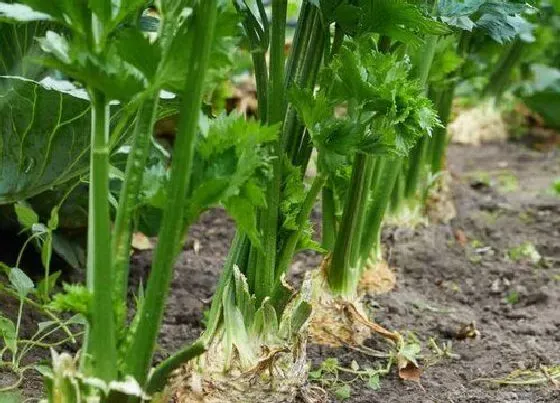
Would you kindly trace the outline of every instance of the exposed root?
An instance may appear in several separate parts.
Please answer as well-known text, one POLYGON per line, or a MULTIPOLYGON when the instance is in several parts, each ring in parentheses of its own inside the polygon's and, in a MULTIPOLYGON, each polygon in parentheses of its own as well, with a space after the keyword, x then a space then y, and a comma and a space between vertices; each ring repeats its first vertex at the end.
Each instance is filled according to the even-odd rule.
POLYGON ((175 373, 168 389, 171 391, 172 401, 176 403, 236 403, 257 402, 262 403, 289 402, 294 401, 298 390, 304 385, 307 375, 305 348, 305 339, 301 338, 290 348, 286 346, 276 346, 272 348, 263 348, 257 364, 248 370, 242 370, 237 362, 232 363, 232 367, 227 371, 223 371, 222 346, 218 343, 213 343, 208 351, 200 360, 191 362, 175 373))
POLYGON ((385 260, 380 260, 376 262, 369 260, 366 265, 366 269, 362 275, 358 287, 358 291, 360 295, 374 295, 385 294, 391 291, 396 286, 396 275, 385 260))
POLYGON ((443 172, 436 180, 434 186, 430 189, 426 198, 426 213, 430 222, 439 223, 446 223, 452 220, 457 214, 453 200, 453 195, 451 189, 451 177, 448 172, 443 172))
POLYGON ((377 324, 370 321, 359 298, 349 300, 334 296, 328 292, 328 286, 321 270, 317 270, 312 274, 313 284, 313 311, 309 331, 310 337, 314 343, 337 347, 345 345, 361 345, 375 333, 393 342, 397 342, 401 337, 398 333, 390 331, 377 324))

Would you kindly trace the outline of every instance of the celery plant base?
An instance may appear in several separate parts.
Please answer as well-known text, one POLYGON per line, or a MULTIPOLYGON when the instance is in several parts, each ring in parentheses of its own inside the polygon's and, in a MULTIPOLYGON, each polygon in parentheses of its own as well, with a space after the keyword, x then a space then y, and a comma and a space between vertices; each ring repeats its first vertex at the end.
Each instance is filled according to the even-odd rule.
POLYGON ((212 344, 200 360, 193 361, 177 371, 168 388, 166 397, 172 397, 174 402, 189 403, 203 403, 290 402, 294 401, 298 391, 305 383, 307 378, 306 352, 306 338, 302 337, 289 345, 269 345, 263 346, 261 353, 253 366, 249 368, 244 368, 237 358, 233 359, 231 368, 226 371, 223 370, 223 345, 219 341, 212 344))
POLYGON ((233 279, 224 287, 222 312, 223 322, 207 340, 207 351, 195 360, 189 362, 181 369, 170 383, 169 394, 179 402, 196 402, 213 403, 258 401, 263 402, 289 402, 294 400, 297 392, 304 384, 307 377, 306 354, 307 329, 311 308, 311 278, 305 279, 299 292, 294 294, 280 315, 272 305, 268 296, 260 305, 256 305, 256 296, 249 293, 246 279, 237 266, 233 266, 233 279))
POLYGON ((310 337, 313 343, 335 347, 347 345, 359 346, 375 334, 389 340, 396 341, 400 339, 398 333, 392 332, 369 320, 361 298, 356 296, 352 297, 335 296, 329 290, 327 281, 322 270, 315 270, 312 275, 313 292, 312 299, 313 311, 309 328, 310 337))

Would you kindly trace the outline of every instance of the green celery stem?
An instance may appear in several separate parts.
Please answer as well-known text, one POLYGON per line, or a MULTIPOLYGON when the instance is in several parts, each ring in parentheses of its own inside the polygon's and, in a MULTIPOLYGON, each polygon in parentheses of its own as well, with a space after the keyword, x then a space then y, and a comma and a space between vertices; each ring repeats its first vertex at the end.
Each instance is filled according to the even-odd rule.
POLYGON ((488 83, 483 92, 484 96, 494 96, 498 103, 506 87, 514 67, 517 65, 521 58, 526 44, 518 38, 513 43, 509 45, 502 54, 502 56, 495 67, 491 75, 488 83))
POLYGON ((185 97, 181 109, 181 118, 175 142, 175 154, 172 163, 170 185, 166 205, 164 210, 159 240, 154 254, 154 258, 137 329, 127 352, 125 362, 128 374, 132 375, 140 384, 144 385, 150 368, 157 337, 161 325, 166 299, 172 278, 172 272, 177 250, 183 232, 185 197, 188 188, 192 165, 193 149, 202 97, 205 75, 207 71, 216 20, 218 0, 206 0, 199 3, 194 12, 193 31, 192 35, 197 38, 196 46, 191 47, 184 93, 190 95, 185 97))
MULTIPOLYGON (((409 157, 409 169, 406 178, 405 193, 404 197, 408 200, 414 200, 417 195, 418 187, 420 178, 424 172, 426 161, 427 151, 429 144, 429 139, 423 136, 411 151, 409 157)), ((435 54, 438 37, 434 35, 427 36, 425 47, 422 50, 422 57, 419 64, 416 75, 418 80, 421 85, 426 86, 429 74, 435 54)))
POLYGON ((345 205, 339 231, 336 238, 331 263, 327 270, 327 279, 332 293, 336 295, 351 296, 357 291, 355 289, 357 284, 359 271, 353 260, 354 254, 352 248, 357 246, 354 240, 359 239, 360 217, 360 207, 367 198, 368 188, 366 184, 369 169, 368 169, 370 157, 360 153, 355 156, 353 164, 348 196, 345 205))
MULTIPOLYGON (((263 250, 257 252, 255 279, 255 295, 259 304, 264 298, 270 295, 274 286, 277 255, 277 242, 278 220, 282 177, 283 151, 282 130, 278 134, 278 139, 273 146, 273 177, 267 189, 267 207, 261 211, 259 220, 263 234, 263 250)), ((285 109, 285 89, 284 85, 285 75, 285 57, 284 53, 287 6, 287 0, 273 0, 272 7, 271 39, 269 76, 269 94, 267 118, 269 124, 276 124, 282 122, 285 109)))
POLYGON ((109 192, 109 103, 105 95, 101 91, 93 90, 91 94, 92 108, 92 125, 89 196, 87 273, 87 284, 92 297, 89 324, 86 337, 86 353, 83 365, 91 371, 91 375, 106 381, 116 380, 117 376, 116 362, 117 356, 114 314, 112 300, 112 282, 113 276, 111 266, 110 239, 109 192))
POLYGON ((333 250, 335 242, 337 230, 336 229, 336 210, 333 189, 327 185, 323 188, 321 197, 322 205, 322 248, 329 251, 333 250))
POLYGON ((437 108, 440 118, 442 126, 435 129, 433 133, 433 137, 431 169, 434 174, 439 172, 442 170, 447 142, 447 124, 450 117, 454 95, 455 86, 450 84, 450 87, 444 90, 438 103, 437 108))
POLYGON ((133 214, 138 203, 138 197, 143 180, 143 176, 150 148, 153 129, 155 123, 158 101, 157 95, 152 95, 139 106, 133 134, 133 142, 127 162, 125 180, 121 190, 113 234, 112 244, 113 270, 115 275, 114 292, 115 303, 126 304, 128 285, 129 259, 131 247, 132 227, 131 223, 133 214))
POLYGON ((400 173, 403 161, 401 157, 384 157, 378 162, 380 171, 378 182, 373 189, 370 200, 360 247, 360 259, 365 262, 371 255, 373 250, 374 255, 378 258, 380 257, 380 237, 383 219, 389 204, 392 190, 394 189, 398 174, 400 173))

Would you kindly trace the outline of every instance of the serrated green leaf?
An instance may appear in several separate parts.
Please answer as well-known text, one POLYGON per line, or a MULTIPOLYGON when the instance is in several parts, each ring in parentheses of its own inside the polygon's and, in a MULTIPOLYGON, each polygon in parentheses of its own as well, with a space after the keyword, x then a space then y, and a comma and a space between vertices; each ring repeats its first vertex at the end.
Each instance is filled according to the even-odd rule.
POLYGON ((321 369, 326 372, 331 373, 338 371, 339 364, 339 360, 337 358, 331 357, 326 359, 321 363, 321 369))
POLYGON ((34 288, 34 283, 20 268, 14 267, 9 271, 8 278, 12 286, 16 291, 21 299, 25 298, 34 288))
POLYGON ((361 24, 361 32, 374 32, 389 36, 393 41, 400 41, 414 46, 422 43, 421 39, 421 35, 441 35, 451 32, 445 25, 438 22, 423 13, 416 5, 403 0, 361 0, 359 3, 362 9, 363 16, 361 24))
POLYGON ((88 309, 91 298, 91 295, 87 288, 81 285, 68 284, 66 282, 63 286, 63 293, 59 293, 54 295, 51 302, 48 305, 49 309, 59 312, 70 312, 80 314, 86 317, 88 316, 88 309))
POLYGON ((409 79, 410 63, 406 60, 400 60, 394 55, 381 53, 374 50, 369 39, 363 38, 346 44, 332 62, 330 68, 324 70, 321 80, 321 90, 314 99, 297 90, 292 92, 292 101, 306 125, 318 150, 321 159, 318 163, 338 169, 341 160, 336 156, 352 156, 358 152, 382 155, 390 154, 405 156, 421 136, 430 134, 433 127, 440 124, 430 101, 423 96, 424 89, 416 82, 409 79))

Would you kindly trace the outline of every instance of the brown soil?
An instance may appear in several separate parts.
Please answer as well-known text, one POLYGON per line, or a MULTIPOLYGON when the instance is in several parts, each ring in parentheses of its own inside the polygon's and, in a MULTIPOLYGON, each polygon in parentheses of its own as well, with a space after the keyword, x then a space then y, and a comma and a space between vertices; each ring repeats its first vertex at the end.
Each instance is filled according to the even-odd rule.
MULTIPOLYGON (((536 368, 540 365, 560 365, 560 312, 557 307, 560 299, 560 198, 546 192, 554 178, 560 176, 560 157, 558 153, 537 153, 516 144, 486 145, 482 148, 451 146, 447 160, 453 179, 452 188, 458 216, 447 224, 434 224, 413 230, 392 227, 384 231, 387 259, 397 272, 397 286, 391 293, 366 301, 373 310, 376 322, 390 329, 413 332, 423 343, 423 353, 429 353, 426 343, 431 336, 440 342, 452 339, 462 325, 474 322, 481 338, 453 341, 453 352, 460 355, 460 359, 445 359, 423 370, 420 383, 400 381, 395 371, 381 379, 381 389, 375 391, 360 383, 354 383, 350 402, 560 402, 560 391, 551 385, 498 387, 473 380, 480 378, 504 376, 516 369, 536 368), (534 264, 525 259, 513 261, 507 257, 508 251, 526 241, 531 242, 543 258, 541 263, 534 264), (481 179, 483 170, 489 173, 490 181, 481 179)), ((190 237, 177 263, 164 323, 160 337, 158 359, 197 337, 203 329, 202 314, 207 307, 234 231, 233 223, 220 210, 208 213, 192 228, 190 237)), ((375 367, 384 362, 346 348, 333 349, 312 345, 308 347, 308 358, 315 367, 326 358, 335 357, 348 367, 352 360, 375 367)), ((140 279, 147 275, 151 258, 151 251, 137 253, 132 259, 131 292, 137 289, 140 279)), ((322 257, 315 254, 301 254, 293 264, 293 278, 300 281, 304 270, 319 266, 322 257)), ((26 397, 36 397, 40 387, 40 378, 29 373, 22 390, 26 397)), ((28 313, 23 330, 27 337, 34 331, 36 317, 28 313)), ((2 301, 2 311, 11 316, 16 306, 2 301)), ((385 345, 378 338, 367 342, 370 347, 381 349, 385 345)), ((44 352, 37 352, 30 360, 49 358, 44 352)), ((9 379, 0 371, 0 388, 9 379)))

